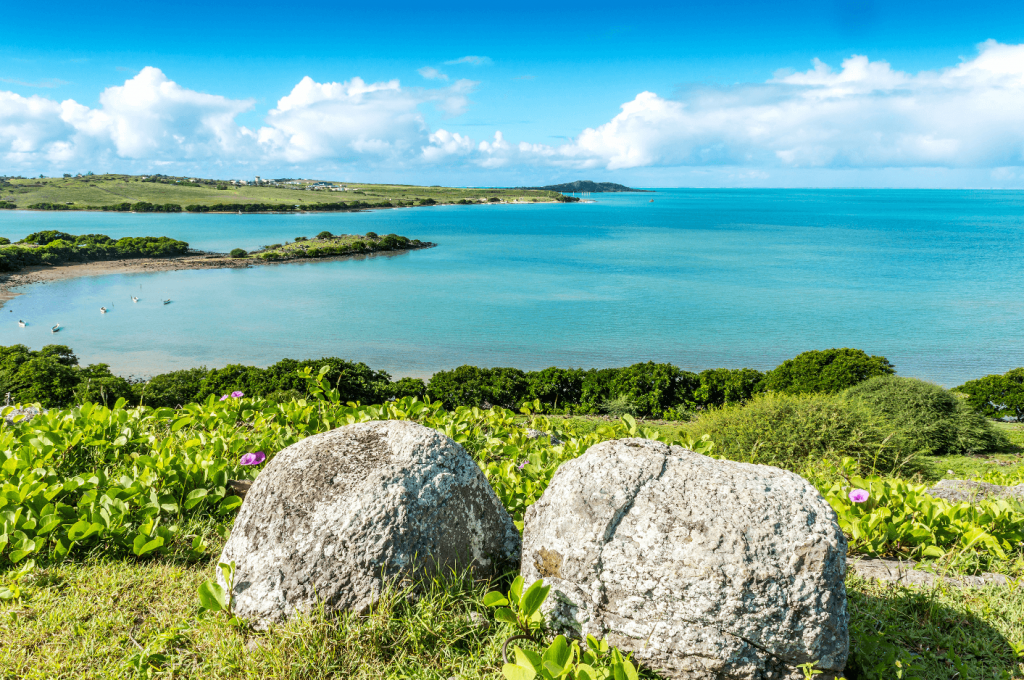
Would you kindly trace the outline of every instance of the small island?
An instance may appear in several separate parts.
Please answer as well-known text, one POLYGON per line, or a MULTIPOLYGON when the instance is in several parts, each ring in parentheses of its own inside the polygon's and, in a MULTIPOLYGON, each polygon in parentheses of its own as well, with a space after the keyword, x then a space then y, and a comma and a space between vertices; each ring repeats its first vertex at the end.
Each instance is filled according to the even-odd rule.
POLYGON ((254 266, 316 260, 356 257, 388 252, 435 248, 436 244, 393 234, 381 236, 373 232, 362 235, 335 235, 324 230, 314 237, 297 237, 294 242, 268 245, 251 252, 237 248, 226 254, 192 250, 187 242, 165 237, 128 237, 116 239, 100 234, 74 235, 54 230, 32 233, 14 245, 7 238, 0 238, 0 292, 0 306, 17 295, 12 289, 27 285, 71 278, 119 273, 147 273, 191 269, 246 268, 254 266))
POLYGON ((573 182, 546 186, 542 187, 522 187, 517 189, 524 191, 550 191, 562 193, 621 193, 626 192, 651 193, 654 191, 632 188, 620 184, 608 182, 595 182, 587 180, 579 180, 573 182))

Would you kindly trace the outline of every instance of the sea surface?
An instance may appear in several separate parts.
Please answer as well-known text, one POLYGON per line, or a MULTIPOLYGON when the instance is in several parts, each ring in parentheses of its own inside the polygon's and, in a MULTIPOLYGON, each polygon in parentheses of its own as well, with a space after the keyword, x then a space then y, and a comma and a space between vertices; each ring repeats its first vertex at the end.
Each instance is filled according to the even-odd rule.
POLYGON ((899 190, 660 190, 651 194, 596 194, 593 203, 433 207, 343 214, 259 215, 60 213, 0 211, 0 234, 14 240, 43 229, 122 236, 167 235, 205 250, 249 249, 320 232, 399 234, 439 244, 432 249, 338 261, 232 269, 96 276, 28 286, 0 311, 0 345, 69 344, 84 363, 107 362, 116 374, 142 376, 199 365, 218 367, 234 362, 265 366, 280 359, 339 356, 402 376, 424 376, 463 364, 540 369, 548 366, 607 367, 652 360, 696 371, 713 367, 769 368, 805 350, 852 346, 890 358, 899 373, 949 386, 1024 364, 1024 192, 899 190), (54 335, 48 329, 57 322, 65 329, 54 335))

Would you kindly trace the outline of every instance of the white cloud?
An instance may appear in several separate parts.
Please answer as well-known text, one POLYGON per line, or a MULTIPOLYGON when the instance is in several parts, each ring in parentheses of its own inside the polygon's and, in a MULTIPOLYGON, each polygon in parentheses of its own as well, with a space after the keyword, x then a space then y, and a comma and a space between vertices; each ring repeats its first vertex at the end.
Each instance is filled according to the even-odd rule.
POLYGON ((933 167, 968 168, 1024 165, 1024 130, 1018 113, 1024 109, 1024 46, 1003 45, 990 41, 981 45, 979 57, 940 71, 911 74, 893 70, 889 64, 856 55, 844 61, 838 72, 816 59, 812 69, 801 73, 780 73, 763 85, 727 90, 694 92, 680 100, 665 99, 647 91, 622 106, 621 112, 605 125, 585 130, 575 142, 560 149, 567 158, 599 160, 608 170, 648 166, 718 165, 855 168, 894 167, 933 167))
MULTIPOLYGON (((981 43, 977 56, 944 69, 914 73, 899 71, 886 62, 855 54, 834 68, 816 59, 808 71, 780 71, 764 83, 726 88, 693 89, 673 99, 642 91, 604 124, 583 130, 573 141, 556 146, 525 140, 511 142, 498 130, 492 138, 477 143, 461 133, 428 125, 428 107, 450 118, 466 111, 477 82, 462 79, 429 87, 403 87, 398 79, 368 83, 357 77, 341 82, 319 83, 306 76, 276 102, 256 131, 239 124, 238 117, 253 108, 253 101, 188 90, 152 66, 100 94, 98 107, 0 91, 0 159, 10 170, 74 169, 88 167, 151 169, 178 166, 217 176, 219 168, 278 168, 287 173, 346 167, 397 172, 433 164, 463 171, 468 178, 480 168, 528 174, 538 170, 649 170, 648 180, 670 167, 726 184, 792 177, 803 171, 813 185, 820 178, 892 177, 900 170, 949 185, 955 175, 998 184, 1024 184, 1024 45, 981 43)), ((419 73, 428 80, 444 81, 445 73, 426 66, 419 73)), ((451 63, 489 64, 486 57, 464 57, 451 63)))
POLYGON ((458 133, 451 133, 443 129, 437 131, 429 136, 430 145, 422 148, 423 159, 428 162, 437 162, 454 155, 465 155, 471 152, 474 146, 471 139, 458 133))
POLYGON ((424 78, 430 80, 435 80, 435 79, 447 81, 448 80, 448 76, 434 67, 425 66, 416 71, 424 78))
POLYGON ((468 64, 474 66, 492 65, 493 63, 492 59, 486 56, 467 55, 454 60, 446 61, 445 64, 447 65, 468 64))

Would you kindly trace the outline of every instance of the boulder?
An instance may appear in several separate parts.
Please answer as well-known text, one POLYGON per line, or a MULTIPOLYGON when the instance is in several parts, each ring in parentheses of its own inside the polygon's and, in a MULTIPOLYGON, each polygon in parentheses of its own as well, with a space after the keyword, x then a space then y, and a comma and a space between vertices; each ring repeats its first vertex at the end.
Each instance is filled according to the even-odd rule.
POLYGON ((1003 486, 989 483, 970 480, 942 479, 926 492, 930 495, 953 503, 968 502, 972 503, 981 500, 992 498, 1000 498, 1024 500, 1024 484, 1012 486, 1003 486))
POLYGON ((794 473, 771 467, 715 460, 682 448, 642 439, 625 439, 600 443, 559 468, 541 498, 526 511, 521 572, 527 585, 541 578, 553 589, 544 607, 555 630, 577 637, 593 633, 670 678, 694 680, 734 680, 803 679, 796 665, 816 661, 820 680, 837 677, 846 664, 849 643, 847 601, 845 587, 846 541, 832 509, 813 486, 794 473))
POLYGON ((298 610, 307 611, 322 602, 326 610, 365 610, 377 600, 388 582, 437 569, 474 567, 478 573, 496 573, 518 564, 521 543, 519 533, 475 462, 451 439, 429 428, 407 421, 377 421, 351 425, 304 439, 278 453, 255 480, 246 495, 220 561, 236 563, 234 612, 261 630, 298 610))

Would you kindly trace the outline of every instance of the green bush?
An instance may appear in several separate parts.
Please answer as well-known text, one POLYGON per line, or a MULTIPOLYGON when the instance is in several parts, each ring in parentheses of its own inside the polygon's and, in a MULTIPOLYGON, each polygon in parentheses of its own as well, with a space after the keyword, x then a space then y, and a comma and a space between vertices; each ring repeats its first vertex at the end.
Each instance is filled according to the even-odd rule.
POLYGON ((793 394, 818 393, 835 394, 869 378, 880 375, 891 375, 895 373, 893 366, 885 357, 867 355, 863 350, 846 348, 834 349, 820 351, 808 351, 784 362, 766 374, 760 385, 761 390, 793 394))
POLYGON ((247 251, 241 248, 235 248, 230 251, 230 257, 235 259, 244 258, 247 256, 247 251))
POLYGON ((886 441, 888 433, 873 412, 862 404, 848 400, 841 396, 816 393, 801 395, 770 393, 757 395, 744 405, 737 404, 711 409, 701 414, 687 429, 696 439, 708 433, 715 444, 714 453, 732 460, 776 466, 792 470, 809 477, 819 476, 823 468, 837 467, 844 455, 856 459, 865 473, 873 469, 884 472, 909 471, 914 468, 913 452, 898 448, 892 441, 886 441))
POLYGON ((983 416, 972 409, 967 403, 941 387, 921 380, 891 376, 877 376, 846 390, 843 396, 870 409, 893 437, 892 444, 903 450, 923 455, 953 455, 990 452, 1009 443, 983 416))
POLYGON ((979 379, 970 381, 953 389, 966 395, 969 406, 978 413, 994 418, 1002 418, 1011 417, 1019 422, 1024 421, 1024 368, 1015 368, 1002 375, 989 375, 979 379))
POLYGON ((513 368, 486 368, 464 365, 450 371, 440 371, 432 377, 427 388, 427 395, 434 399, 442 402, 450 408, 461 406, 479 407, 488 404, 516 410, 525 401, 528 385, 526 375, 523 371, 513 368))
POLYGON ((328 231, 323 231, 317 234, 316 238, 324 240, 333 238, 333 234, 328 231))
POLYGON ((195 401, 200 391, 203 382, 209 372, 205 367, 199 367, 169 372, 154 376, 150 381, 137 383, 133 387, 137 395, 136 402, 152 407, 164 407, 175 408, 195 401))
POLYGON ((693 404, 698 407, 719 406, 735 403, 740 403, 750 399, 757 390, 764 378, 764 374, 757 370, 745 368, 739 369, 729 369, 721 368, 702 371, 698 376, 699 384, 693 392, 693 404))

